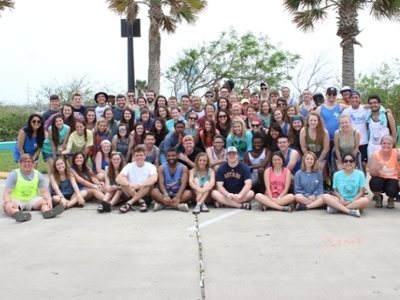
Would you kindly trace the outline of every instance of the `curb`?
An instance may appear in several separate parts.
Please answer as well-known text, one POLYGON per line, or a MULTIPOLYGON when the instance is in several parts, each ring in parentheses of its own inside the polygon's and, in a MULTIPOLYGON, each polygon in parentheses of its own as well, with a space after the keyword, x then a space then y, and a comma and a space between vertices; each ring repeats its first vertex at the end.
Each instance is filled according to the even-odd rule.
POLYGON ((8 177, 9 173, 10 172, 0 172, 0 179, 6 179, 8 177))

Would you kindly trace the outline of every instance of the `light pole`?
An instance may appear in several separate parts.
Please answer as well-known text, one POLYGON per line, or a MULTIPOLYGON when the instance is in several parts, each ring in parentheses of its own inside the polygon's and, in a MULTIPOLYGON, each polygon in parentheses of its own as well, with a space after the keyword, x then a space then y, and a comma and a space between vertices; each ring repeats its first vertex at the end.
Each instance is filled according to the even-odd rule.
POLYGON ((135 86, 134 63, 134 59, 133 38, 141 36, 140 29, 140 19, 135 19, 134 23, 128 23, 125 19, 121 19, 121 37, 127 37, 127 54, 128 76, 128 90, 132 90, 135 91, 135 86))

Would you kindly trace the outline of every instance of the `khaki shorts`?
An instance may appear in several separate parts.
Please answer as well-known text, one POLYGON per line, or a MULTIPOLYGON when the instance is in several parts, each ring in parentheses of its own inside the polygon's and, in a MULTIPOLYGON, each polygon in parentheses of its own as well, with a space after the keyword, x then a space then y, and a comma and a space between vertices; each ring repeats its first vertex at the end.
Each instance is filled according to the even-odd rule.
POLYGON ((33 206, 38 202, 42 200, 44 198, 41 196, 36 196, 27 201, 23 201, 13 198, 11 198, 12 201, 18 204, 19 207, 21 211, 25 210, 28 211, 32 210, 33 206))

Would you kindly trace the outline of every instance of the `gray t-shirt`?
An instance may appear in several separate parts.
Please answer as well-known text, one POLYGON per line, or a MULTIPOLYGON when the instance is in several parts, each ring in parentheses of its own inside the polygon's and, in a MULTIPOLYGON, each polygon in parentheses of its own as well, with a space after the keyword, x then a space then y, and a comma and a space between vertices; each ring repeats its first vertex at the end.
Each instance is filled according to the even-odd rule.
MULTIPOLYGON (((5 188, 12 189, 15 187, 17 180, 17 169, 16 169, 12 171, 7 178, 5 184, 5 188)), ((38 172, 39 186, 39 188, 46 188, 46 181, 42 173, 38 172)), ((23 173, 21 170, 21 173, 23 178, 28 181, 32 181, 34 177, 34 171, 36 170, 31 170, 33 171, 29 174, 28 175, 23 173)))

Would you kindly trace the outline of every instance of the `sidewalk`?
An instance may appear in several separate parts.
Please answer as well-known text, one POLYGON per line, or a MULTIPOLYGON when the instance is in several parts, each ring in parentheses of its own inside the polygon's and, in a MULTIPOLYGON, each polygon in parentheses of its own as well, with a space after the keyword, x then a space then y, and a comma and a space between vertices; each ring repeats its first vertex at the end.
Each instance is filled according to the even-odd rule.
MULTIPOLYGON (((324 210, 287 213, 272 211, 261 212, 259 205, 254 205, 252 211, 210 207, 210 213, 198 215, 204 264, 205 287, 204 291, 205 299, 217 300, 232 299, 398 299, 400 295, 400 282, 399 278, 400 260, 394 252, 400 242, 398 231, 400 203, 394 210, 374 208, 372 202, 360 219, 341 214, 330 215, 324 210)), ((45 299, 172 299, 192 300, 203 299, 200 285, 199 250, 195 227, 195 216, 190 213, 167 210, 143 213, 137 211, 124 214, 116 212, 101 214, 96 212, 97 204, 89 203, 84 209, 72 208, 55 219, 45 220, 35 211, 30 222, 19 224, 0 211, 1 256, 0 283, 3 299, 45 299)), ((0 180, 0 193, 4 188, 4 180, 0 180)))

